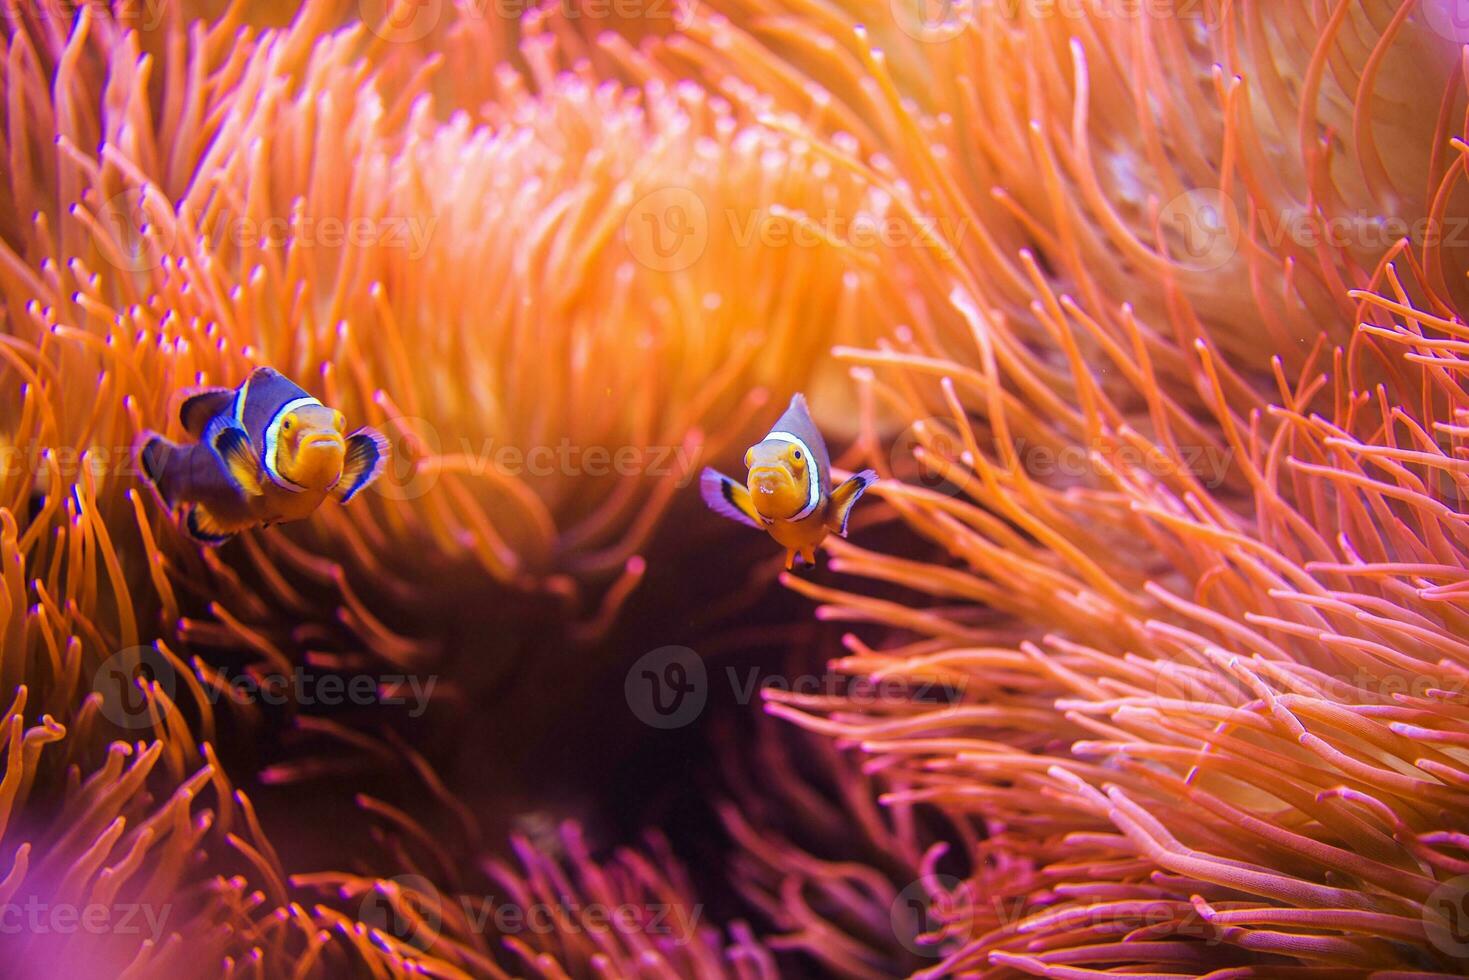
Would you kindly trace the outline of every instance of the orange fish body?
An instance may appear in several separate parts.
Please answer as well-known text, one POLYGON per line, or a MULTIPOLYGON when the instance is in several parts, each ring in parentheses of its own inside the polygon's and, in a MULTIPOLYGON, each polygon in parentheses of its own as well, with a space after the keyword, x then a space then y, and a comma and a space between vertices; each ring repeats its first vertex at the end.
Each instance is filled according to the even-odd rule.
POLYGON ((811 417, 803 395, 796 394, 785 412, 763 440, 750 448, 745 457, 748 474, 745 485, 710 468, 701 476, 701 492, 707 506, 723 516, 768 532, 787 552, 786 568, 791 569, 797 556, 814 567, 816 549, 830 532, 844 536, 853 504, 878 477, 873 470, 863 470, 833 489, 831 482, 829 452, 811 417))

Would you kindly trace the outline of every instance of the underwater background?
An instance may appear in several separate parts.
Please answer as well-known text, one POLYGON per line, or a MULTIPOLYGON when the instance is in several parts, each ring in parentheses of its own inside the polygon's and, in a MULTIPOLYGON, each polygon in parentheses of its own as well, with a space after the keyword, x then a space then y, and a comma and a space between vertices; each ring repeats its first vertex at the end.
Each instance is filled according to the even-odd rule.
POLYGON ((1469 971, 1469 6, 1456 0, 110 0, 0 0, 0 976, 28 977, 1092 977, 1433 977, 1469 971), (147 431, 187 443, 180 398, 198 385, 232 388, 265 365, 386 441, 386 469, 351 503, 203 548, 149 491, 135 451, 147 431), (713 515, 699 496, 704 466, 734 474, 795 393, 804 391, 840 478, 870 467, 879 477, 811 566, 790 569, 770 537, 713 515))

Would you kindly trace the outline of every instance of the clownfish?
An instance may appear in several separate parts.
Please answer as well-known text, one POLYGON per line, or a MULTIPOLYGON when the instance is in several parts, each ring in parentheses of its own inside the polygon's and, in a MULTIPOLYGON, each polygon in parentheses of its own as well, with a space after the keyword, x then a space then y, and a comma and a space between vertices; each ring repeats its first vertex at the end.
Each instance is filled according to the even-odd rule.
POLYGON ((180 422, 196 443, 179 446, 155 432, 145 432, 136 451, 142 474, 189 537, 202 544, 216 547, 244 529, 303 519, 311 515, 329 495, 346 504, 381 474, 387 459, 388 441, 374 429, 361 428, 345 436, 343 413, 327 407, 274 369, 260 366, 237 388, 206 388, 189 390, 180 408, 180 422))
POLYGON ((768 532, 775 541, 787 549, 786 569, 791 569, 798 554, 808 565, 815 566, 815 551, 830 532, 845 537, 852 506, 878 478, 875 470, 863 470, 832 489, 829 454, 825 443, 810 416, 804 396, 798 393, 767 435, 745 453, 748 478, 744 485, 709 467, 701 475, 701 495, 708 506, 717 514, 768 532))

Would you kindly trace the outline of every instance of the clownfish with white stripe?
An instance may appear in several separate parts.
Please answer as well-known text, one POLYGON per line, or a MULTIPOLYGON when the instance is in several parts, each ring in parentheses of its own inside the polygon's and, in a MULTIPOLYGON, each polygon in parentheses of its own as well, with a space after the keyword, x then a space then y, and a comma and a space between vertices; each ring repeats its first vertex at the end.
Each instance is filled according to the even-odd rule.
POLYGON ((874 470, 864 470, 832 488, 829 455, 825 442, 811 418, 803 394, 795 394, 789 406, 767 435, 746 452, 747 482, 743 484, 712 469, 705 469, 701 478, 701 495, 708 506, 720 515, 767 532, 787 550, 786 569, 792 569, 797 555, 814 567, 816 549, 831 532, 845 537, 852 506, 878 478, 874 470))
POLYGON ((180 422, 196 443, 181 446, 154 432, 146 432, 139 443, 138 459, 143 475, 189 537, 207 546, 218 546, 245 529, 308 518, 329 495, 346 504, 381 474, 387 459, 388 442, 379 432, 365 427, 345 435, 343 413, 327 407, 274 369, 260 366, 237 388, 201 388, 187 392, 180 408, 180 422))

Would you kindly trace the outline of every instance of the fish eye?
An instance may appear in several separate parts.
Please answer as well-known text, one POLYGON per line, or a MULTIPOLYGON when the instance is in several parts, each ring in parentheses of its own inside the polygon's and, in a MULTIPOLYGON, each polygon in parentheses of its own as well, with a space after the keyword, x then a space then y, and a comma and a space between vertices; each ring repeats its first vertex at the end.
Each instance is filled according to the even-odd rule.
POLYGON ((292 416, 287 416, 282 422, 282 432, 288 432, 292 429, 294 420, 292 416))
POLYGON ((335 411, 333 414, 333 421, 334 427, 338 430, 344 429, 345 423, 345 416, 339 411, 335 411))
POLYGON ((793 456, 794 459, 798 461, 802 459, 802 452, 799 450, 795 450, 793 456))

